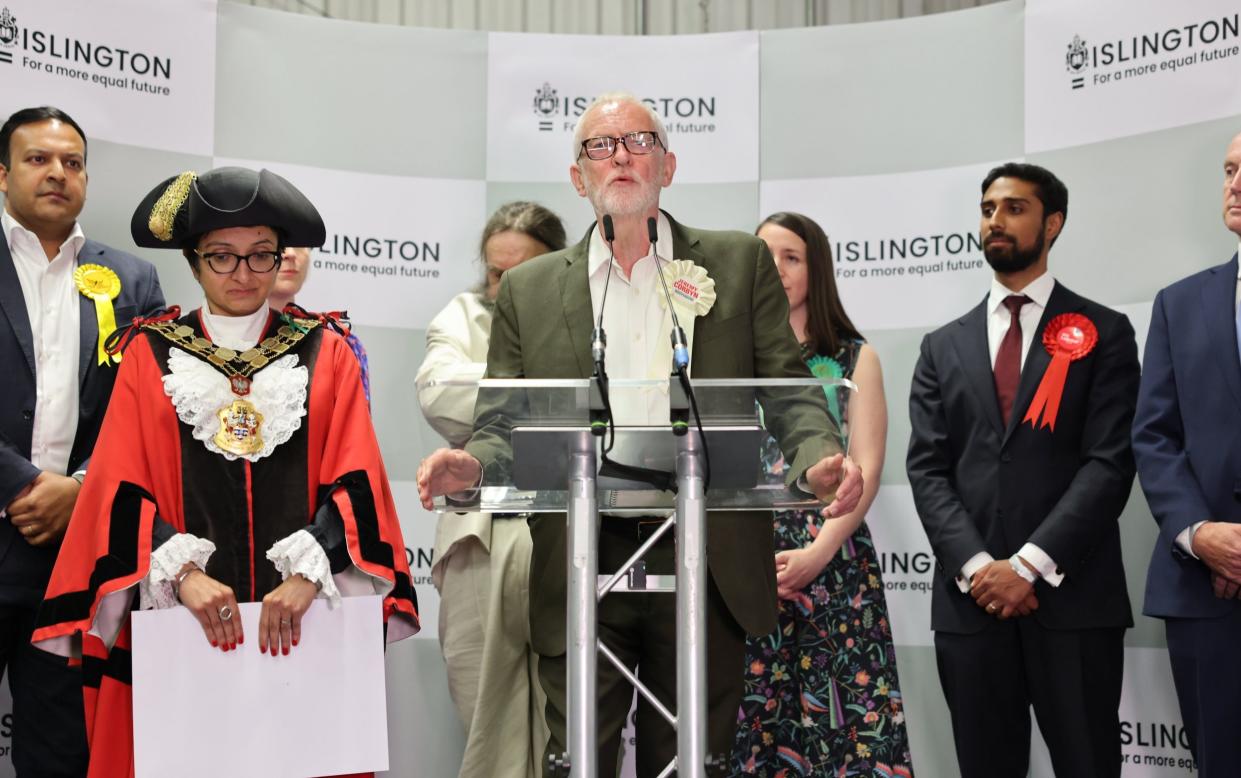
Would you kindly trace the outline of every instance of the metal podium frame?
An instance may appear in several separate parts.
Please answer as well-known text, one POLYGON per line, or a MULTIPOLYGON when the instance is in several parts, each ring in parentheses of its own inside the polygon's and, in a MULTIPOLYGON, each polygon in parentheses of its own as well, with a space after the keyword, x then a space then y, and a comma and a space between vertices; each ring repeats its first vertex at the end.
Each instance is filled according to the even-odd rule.
MULTIPOLYGON (((653 708, 677 730, 677 755, 658 776, 664 778, 676 771, 683 778, 702 778, 708 768, 726 768, 728 754, 708 755, 706 725, 706 593, 707 589, 706 530, 707 495, 703 444, 696 426, 676 436, 669 427, 617 428, 617 433, 657 433, 675 438, 675 510, 618 570, 603 577, 598 572, 599 508, 599 431, 584 423, 546 427, 516 424, 511 429, 511 444, 515 453, 525 438, 542 457, 513 457, 513 482, 519 490, 563 490, 567 481, 567 561, 568 566, 566 755, 548 755, 552 768, 573 778, 597 778, 597 662, 601 653, 653 708), (597 610, 600 599, 615 591, 675 592, 677 655, 676 713, 668 710, 597 636, 597 610), (675 585, 668 585, 667 576, 646 575, 634 568, 670 528, 675 530, 675 585)), ((731 449, 729 443, 752 447, 761 425, 703 426, 715 454, 731 449)), ((519 389, 528 384, 535 388, 581 388, 585 382, 573 379, 526 381, 519 379, 490 379, 479 382, 445 381, 442 385, 519 389)), ((747 387, 805 385, 796 380, 741 378, 747 387)), ((621 512, 666 513, 668 508, 645 509, 627 505, 621 512)), ((847 380, 815 382, 820 386, 839 384, 853 391, 857 387, 847 380)), ((695 385, 728 384, 728 380, 693 381, 695 385)), ((462 504, 447 510, 489 510, 462 504)), ((805 507, 811 498, 790 507, 805 507)), ((722 479, 717 476, 712 485, 718 487, 722 479)))
MULTIPOLYGON (((512 429, 514 449, 524 434, 538 435, 539 444, 546 446, 549 432, 569 451, 567 517, 568 606, 567 611, 567 756, 551 755, 552 766, 574 778, 597 778, 597 661, 601 654, 677 732, 677 756, 659 775, 703 776, 709 762, 722 764, 727 755, 707 755, 706 720, 706 487, 701 440, 696 428, 676 437, 675 465, 677 489, 674 512, 618 570, 601 577, 598 570, 598 534, 600 521, 596 471, 598 438, 587 428, 517 428, 512 429), (597 636, 597 606, 602 597, 617 590, 676 593, 677 680, 676 712, 671 712, 597 636), (629 576, 630 571, 671 527, 675 532, 675 586, 667 586, 663 576, 629 576), (682 769, 678 765, 698 765, 697 771, 682 769)), ((727 444, 730 438, 751 447, 761 427, 711 428, 711 440, 727 444)), ((540 476, 513 479, 545 484, 556 466, 545 460, 531 466, 540 476)), ((666 428, 618 429, 618 434, 631 432, 674 434, 666 428)))

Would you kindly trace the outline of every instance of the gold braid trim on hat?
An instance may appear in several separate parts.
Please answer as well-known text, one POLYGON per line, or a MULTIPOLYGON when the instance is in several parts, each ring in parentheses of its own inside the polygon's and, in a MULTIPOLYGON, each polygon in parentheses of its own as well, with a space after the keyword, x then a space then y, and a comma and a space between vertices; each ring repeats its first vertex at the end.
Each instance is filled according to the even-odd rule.
POLYGON ((175 217, 188 197, 191 186, 198 176, 195 171, 187 171, 180 174, 163 192, 152 208, 148 222, 149 231, 158 239, 166 242, 172 240, 175 217))

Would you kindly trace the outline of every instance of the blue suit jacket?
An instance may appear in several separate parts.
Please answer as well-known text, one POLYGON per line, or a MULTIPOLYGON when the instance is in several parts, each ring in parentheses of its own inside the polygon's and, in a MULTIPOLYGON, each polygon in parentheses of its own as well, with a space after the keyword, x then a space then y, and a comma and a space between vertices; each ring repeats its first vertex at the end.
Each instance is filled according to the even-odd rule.
POLYGON ((1141 484, 1160 531, 1148 570, 1144 612, 1155 617, 1201 618, 1222 616, 1241 606, 1241 602, 1214 598, 1208 568, 1182 551, 1174 540, 1181 531, 1201 520, 1241 522, 1241 370, 1235 321, 1238 259, 1235 254, 1230 262, 1190 276, 1161 291, 1155 299, 1133 432, 1133 444, 1141 484))
MULTIPOLYGON (((0 234, 0 369, 5 387, 0 404, 0 509, 7 505, 40 471, 30 462, 36 393, 34 344, 28 313, 6 236, 0 234)), ((90 457, 112 389, 116 371, 115 365, 98 366, 96 358, 98 331, 94 302, 79 294, 80 316, 78 425, 70 457, 69 472, 79 470, 90 457)), ((29 546, 7 519, 0 519, 0 604, 37 604, 42 597, 58 548, 29 546)), ((98 264, 114 269, 121 281, 121 292, 113 303, 118 326, 165 305, 155 268, 148 262, 87 239, 78 255, 78 264, 98 264)))

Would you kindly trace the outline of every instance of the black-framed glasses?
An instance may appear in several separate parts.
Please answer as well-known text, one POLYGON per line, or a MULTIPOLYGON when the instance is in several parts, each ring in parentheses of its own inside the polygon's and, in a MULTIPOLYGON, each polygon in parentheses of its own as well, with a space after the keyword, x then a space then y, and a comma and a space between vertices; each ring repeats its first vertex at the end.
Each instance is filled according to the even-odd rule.
POLYGON ((662 144, 656 131, 633 131, 620 136, 602 136, 589 138, 581 142, 582 152, 591 160, 605 160, 611 158, 615 153, 620 144, 624 144, 628 152, 635 155, 644 155, 652 153, 662 144))
POLYGON ((212 271, 219 274, 228 274, 234 272, 243 260, 251 272, 264 274, 273 271, 281 263, 281 252, 267 251, 255 252, 244 255, 227 252, 203 252, 195 251, 196 255, 206 261, 212 271))

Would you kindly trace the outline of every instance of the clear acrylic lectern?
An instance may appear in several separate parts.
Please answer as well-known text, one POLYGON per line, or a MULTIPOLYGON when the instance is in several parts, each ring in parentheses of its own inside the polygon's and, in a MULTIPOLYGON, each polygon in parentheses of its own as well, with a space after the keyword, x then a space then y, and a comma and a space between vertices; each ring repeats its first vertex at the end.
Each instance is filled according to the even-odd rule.
POLYGON ((821 507, 815 497, 800 490, 783 469, 779 442, 820 446, 826 451, 847 451, 847 401, 856 385, 841 379, 747 379, 692 379, 688 395, 678 380, 610 380, 605 404, 595 379, 495 379, 438 382, 442 392, 477 393, 475 437, 496 453, 485 466, 483 487, 464 499, 437 499, 438 511, 566 513, 568 592, 567 622, 568 678, 567 753, 549 757, 562 773, 573 778, 596 778, 596 668, 601 653, 677 731, 677 756, 660 775, 701 776, 724 765, 727 755, 706 753, 706 512, 821 507), (676 593, 677 693, 674 712, 639 682, 635 674, 596 638, 596 605, 605 595, 655 591, 676 593), (619 570, 598 572, 597 551, 601 516, 663 515, 668 517, 619 570), (646 575, 640 559, 671 529, 675 532, 675 576, 646 575))

